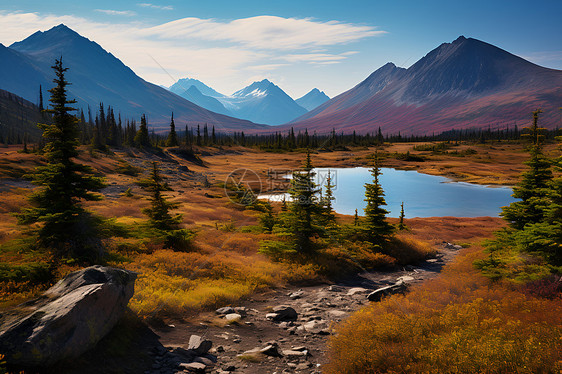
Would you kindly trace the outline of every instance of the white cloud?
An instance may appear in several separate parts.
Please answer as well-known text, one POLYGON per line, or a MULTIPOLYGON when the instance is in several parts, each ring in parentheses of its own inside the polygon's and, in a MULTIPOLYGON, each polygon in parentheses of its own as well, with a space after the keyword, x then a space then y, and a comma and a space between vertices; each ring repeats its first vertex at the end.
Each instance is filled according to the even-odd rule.
POLYGON ((149 3, 138 3, 137 5, 141 7, 156 9, 165 10, 171 10, 175 9, 170 5, 162 6, 149 3))
POLYGON ((283 50, 299 49, 344 44, 366 38, 385 34, 385 31, 377 30, 371 26, 361 26, 335 21, 321 22, 308 19, 285 18, 274 16, 259 16, 224 22, 211 19, 185 18, 142 30, 146 36, 156 36, 163 39, 182 39, 187 37, 213 41, 228 41, 245 45, 253 48, 283 50))
POLYGON ((135 16, 136 14, 136 12, 132 11, 120 11, 116 10, 100 9, 95 9, 95 11, 109 15, 128 16, 135 16))
POLYGON ((296 64, 316 64, 320 65, 340 63, 357 51, 346 51, 345 44, 385 33, 370 26, 359 26, 332 21, 322 22, 306 19, 299 19, 265 16, 248 18, 231 21, 220 21, 209 19, 186 18, 156 26, 144 24, 136 19, 120 23, 98 22, 77 16, 0 11, 0 43, 7 45, 25 38, 38 30, 45 31, 62 22, 83 36, 95 41, 146 80, 168 86, 178 79, 187 76, 196 78, 225 93, 237 91, 250 75, 266 75, 281 83, 285 77, 279 69, 286 71, 296 64))

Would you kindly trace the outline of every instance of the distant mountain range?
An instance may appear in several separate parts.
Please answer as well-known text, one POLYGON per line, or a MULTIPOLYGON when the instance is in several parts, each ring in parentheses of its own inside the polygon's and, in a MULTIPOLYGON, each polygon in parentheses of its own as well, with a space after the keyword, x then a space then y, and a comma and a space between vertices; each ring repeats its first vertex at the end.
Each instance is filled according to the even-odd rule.
POLYGON ((169 90, 206 109, 227 115, 269 125, 279 125, 290 121, 306 113, 309 109, 305 105, 312 108, 329 99, 325 94, 315 89, 301 99, 304 105, 300 105, 288 95, 279 87, 266 79, 259 82, 255 82, 229 96, 220 93, 198 80, 190 78, 184 78, 177 81, 169 90))
POLYGON ((0 44, 0 88, 19 95, 32 102, 38 103, 39 85, 43 86, 45 104, 48 97, 47 89, 53 86, 52 80, 54 76, 51 68, 55 59, 62 56, 64 66, 69 68, 67 78, 70 83, 69 90, 70 97, 78 101, 77 106, 86 109, 89 105, 94 111, 101 102, 117 109, 124 118, 140 118, 141 114, 146 114, 149 124, 153 127, 167 129, 173 111, 176 123, 193 125, 206 123, 216 126, 218 131, 224 131, 262 129, 266 126, 212 112, 197 105, 156 85, 146 82, 119 60, 96 43, 85 38, 62 24, 44 32, 38 31, 24 40, 13 44, 8 48, 0 44))
POLYGON ((309 111, 313 110, 330 99, 324 92, 314 88, 304 96, 296 100, 295 100, 297 104, 309 111))
POLYGON ((541 117, 541 125, 552 128, 560 125, 560 108, 562 104, 562 71, 541 67, 485 42, 461 36, 452 43, 445 43, 430 52, 408 69, 400 68, 391 63, 384 65, 355 87, 335 97, 283 127, 322 132, 327 132, 334 128, 346 132, 357 131, 362 133, 378 131, 379 126, 383 133, 424 134, 462 128, 501 127, 516 125, 529 125, 533 109, 540 108, 544 111, 541 117))
POLYGON ((380 127, 384 134, 422 134, 464 128, 520 126, 529 124, 532 110, 542 108, 541 125, 550 128, 560 126, 562 99, 562 71, 541 67, 485 42, 461 36, 453 42, 440 45, 406 70, 388 62, 355 87, 329 100, 323 92, 315 89, 295 101, 279 87, 268 80, 253 83, 229 96, 220 93, 196 79, 182 78, 167 90, 143 80, 119 60, 100 46, 61 24, 45 32, 39 31, 7 48, 0 43, 0 88, 36 104, 39 100, 39 87, 42 86, 45 106, 49 96, 47 90, 53 86, 52 66, 56 58, 62 56, 64 66, 68 67, 69 96, 78 100, 77 106, 86 110, 89 106, 95 112, 100 102, 113 107, 125 118, 138 118, 145 113, 151 126, 167 131, 172 111, 177 125, 213 124, 219 132, 243 131, 260 132, 284 131, 290 128, 326 133, 335 129, 339 132, 374 133, 380 127), (266 125, 281 125, 274 128, 266 125))

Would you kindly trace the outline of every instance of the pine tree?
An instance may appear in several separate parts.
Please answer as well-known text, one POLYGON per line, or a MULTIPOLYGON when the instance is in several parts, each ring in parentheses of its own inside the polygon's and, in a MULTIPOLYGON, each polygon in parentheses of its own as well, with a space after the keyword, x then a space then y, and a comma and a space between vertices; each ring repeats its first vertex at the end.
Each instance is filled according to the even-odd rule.
POLYGON ((355 208, 354 221, 354 226, 358 226, 359 224, 358 210, 356 209, 355 208))
POLYGON ((512 188, 514 192, 512 196, 522 200, 512 203, 503 209, 501 216, 508 221, 513 228, 520 230, 527 224, 539 223, 544 218, 546 210, 549 204, 548 197, 550 184, 553 178, 550 160, 542 153, 542 142, 545 136, 541 134, 545 130, 538 127, 538 118, 541 111, 537 110, 533 112, 533 124, 529 127, 527 136, 533 141, 529 149, 531 158, 525 164, 530 168, 522 176, 521 180, 516 187, 512 188))
POLYGON ((149 136, 148 127, 145 115, 143 114, 141 117, 141 121, 139 129, 136 134, 134 138, 134 142, 136 147, 143 148, 150 148, 151 146, 150 138, 149 136))
POLYGON ((378 162, 378 156, 375 152, 374 167, 370 170, 373 177, 373 183, 365 183, 365 200, 367 203, 365 210, 365 218, 363 224, 363 229, 367 240, 377 245, 382 245, 392 234, 394 230, 393 226, 388 223, 386 219, 386 215, 389 212, 382 207, 387 205, 384 198, 384 192, 378 178, 381 174, 378 162))
POLYGON ((50 90, 51 96, 50 100, 52 108, 46 111, 52 115, 52 124, 39 124, 46 142, 44 149, 44 156, 47 160, 47 165, 38 168, 33 177, 33 183, 42 187, 31 195, 31 200, 35 207, 25 210, 19 217, 22 223, 42 222, 38 237, 39 245, 52 250, 56 258, 71 257, 94 260, 101 256, 103 249, 96 231, 95 221, 89 213, 82 208, 81 200, 99 200, 100 196, 93 193, 105 186, 103 179, 93 175, 93 170, 88 166, 73 162, 79 153, 77 147, 79 146, 77 120, 70 112, 76 110, 70 106, 77 101, 67 99, 67 85, 69 84, 65 78, 65 72, 69 69, 63 67, 61 56, 52 67, 56 75, 54 82, 56 86, 50 90))
POLYGON ((151 207, 143 209, 143 213, 148 216, 151 226, 159 230, 168 231, 177 229, 178 225, 181 221, 181 215, 172 216, 169 212, 172 209, 176 208, 178 204, 169 202, 163 195, 162 192, 171 190, 164 181, 164 179, 161 175, 157 162, 152 162, 152 169, 149 178, 140 182, 141 187, 148 191, 151 196, 151 207))
POLYGON ((401 210, 399 220, 398 228, 399 230, 403 230, 406 229, 406 226, 404 222, 405 215, 404 210, 404 202, 402 202, 401 205, 401 210))
POLYGON ((331 175, 331 171, 329 170, 326 180, 325 189, 326 189, 325 194, 322 200, 322 213, 323 223, 326 227, 331 228, 336 225, 336 218, 334 214, 332 203, 335 199, 333 195, 333 190, 336 186, 333 184, 333 180, 331 175))
POLYGON ((167 138, 166 142, 166 146, 169 147, 174 147, 178 146, 178 141, 177 134, 175 129, 175 125, 173 115, 173 111, 172 113, 170 127, 170 131, 167 138))
POLYGON ((310 237, 319 231, 313 224, 313 219, 319 215, 319 205, 315 196, 319 191, 314 180, 315 175, 309 151, 307 151, 306 157, 301 171, 293 172, 293 176, 290 187, 288 191, 292 199, 289 206, 289 210, 291 214, 290 223, 290 229, 295 238, 297 249, 304 252, 308 252, 312 249, 310 237))

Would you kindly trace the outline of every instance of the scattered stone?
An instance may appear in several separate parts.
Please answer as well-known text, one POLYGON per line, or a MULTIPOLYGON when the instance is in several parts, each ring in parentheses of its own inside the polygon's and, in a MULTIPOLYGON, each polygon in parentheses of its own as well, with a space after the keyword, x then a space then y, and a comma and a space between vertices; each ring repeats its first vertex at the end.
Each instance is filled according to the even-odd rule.
POLYGON ((224 316, 227 321, 231 323, 239 323, 242 318, 242 316, 240 314, 236 313, 229 313, 224 316))
POLYGON ((235 307, 234 310, 234 312, 242 316, 242 317, 246 317, 247 315, 247 311, 248 311, 246 307, 235 307))
POLYGON ((250 356, 258 354, 261 354, 272 357, 282 357, 278 344, 275 342, 268 342, 267 345, 261 348, 259 347, 246 351, 241 355, 244 356, 250 356))
POLYGON ((337 292, 341 292, 345 291, 345 288, 341 286, 336 285, 332 285, 328 287, 328 291, 337 292))
POLYGON ((304 291, 302 289, 298 289, 300 290, 293 292, 289 294, 289 298, 293 300, 299 299, 300 298, 304 295, 304 291))
POLYGON ((266 318, 275 321, 292 321, 297 320, 298 316, 297 312, 291 307, 285 305, 281 305, 273 308, 273 313, 266 314, 266 318))
POLYGON ((212 342, 208 340, 206 340, 197 335, 191 335, 188 345, 188 349, 194 351, 198 356, 202 356, 206 354, 210 350, 212 346, 212 342))
POLYGON ((45 292, 41 297, 21 305, 10 311, 0 315, 0 352, 5 355, 6 361, 11 364, 28 366, 49 366, 62 359, 77 357, 95 346, 114 326, 123 314, 134 291, 135 273, 124 270, 99 266, 93 266, 69 274, 63 279, 45 292))
POLYGON ((402 282, 399 282, 393 285, 380 288, 370 293, 367 297, 369 301, 376 302, 381 301, 383 297, 395 294, 403 294, 406 292, 408 287, 406 283, 402 282))
POLYGON ((304 363, 299 363, 295 369, 298 370, 305 370, 313 366, 313 364, 309 362, 302 362, 304 363))
POLYGON ((188 370, 189 372, 200 373, 205 373, 207 366, 204 364, 197 362, 193 362, 189 363, 183 363, 179 365, 180 368, 184 370, 188 370))
POLYGON ((220 315, 225 315, 233 313, 235 313, 235 309, 231 307, 223 307, 216 310, 216 313, 220 315))
POLYGON ((305 357, 308 355, 308 351, 285 350, 282 351, 283 356, 287 357, 288 359, 295 358, 305 357))
POLYGON ((361 287, 355 287, 350 289, 349 289, 347 293, 348 296, 352 296, 358 294, 362 294, 369 293, 369 290, 366 289, 361 287))
POLYGON ((414 277, 407 275, 405 275, 397 278, 397 282, 405 282, 405 283, 414 281, 415 279, 414 277))

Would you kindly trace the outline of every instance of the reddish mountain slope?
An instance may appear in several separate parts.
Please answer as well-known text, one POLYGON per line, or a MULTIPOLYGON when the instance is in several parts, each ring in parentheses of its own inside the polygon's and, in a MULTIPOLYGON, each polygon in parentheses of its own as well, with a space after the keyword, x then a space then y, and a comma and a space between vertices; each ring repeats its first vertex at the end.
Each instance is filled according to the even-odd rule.
POLYGON ((560 125, 560 108, 562 104, 562 71, 540 67, 494 46, 475 39, 460 37, 455 42, 442 44, 407 69, 398 68, 390 63, 383 66, 354 88, 330 100, 314 110, 283 126, 283 128, 307 129, 322 133, 330 132, 334 128, 338 131, 363 133, 377 131, 379 126, 384 133, 425 134, 453 129, 491 126, 495 128, 510 125, 527 125, 531 118, 531 111, 539 108, 543 109, 542 125, 552 128, 560 125))

